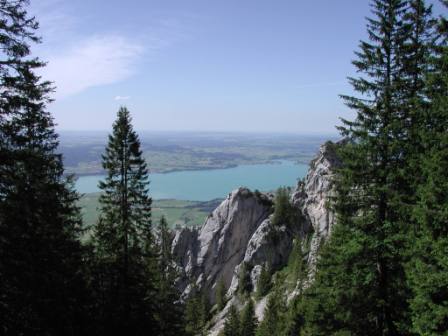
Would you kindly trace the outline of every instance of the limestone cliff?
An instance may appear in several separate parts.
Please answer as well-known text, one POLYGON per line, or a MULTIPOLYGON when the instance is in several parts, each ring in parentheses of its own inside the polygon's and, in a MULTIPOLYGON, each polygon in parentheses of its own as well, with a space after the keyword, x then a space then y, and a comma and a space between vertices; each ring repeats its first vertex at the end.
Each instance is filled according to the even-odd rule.
POLYGON ((245 255, 249 240, 260 225, 272 213, 272 201, 270 196, 256 192, 254 193, 245 188, 239 188, 228 195, 226 199, 209 215, 201 229, 184 229, 177 231, 173 243, 173 254, 176 259, 181 270, 181 278, 178 285, 186 297, 189 293, 193 284, 199 289, 209 293, 210 301, 214 302, 214 291, 217 283, 222 280, 228 289, 232 281, 235 267, 240 264, 245 255))
POLYGON ((315 159, 311 161, 309 170, 305 178, 299 182, 291 197, 291 201, 298 209, 301 215, 305 218, 304 231, 312 233, 312 236, 308 258, 308 267, 310 271, 311 278, 314 273, 318 249, 322 242, 330 234, 332 226, 334 222, 334 215, 329 208, 329 202, 332 195, 332 179, 335 168, 339 167, 341 163, 336 154, 336 143, 328 142, 321 146, 318 154, 315 159))
MULTIPOLYGON (((210 335, 217 335, 222 328, 225 315, 231 304, 242 306, 236 294, 238 286, 238 273, 244 261, 249 269, 253 290, 255 290, 262 265, 269 264, 274 272, 285 266, 293 246, 293 239, 299 238, 309 243, 307 261, 311 281, 313 276, 319 247, 330 233, 334 220, 334 216, 327 206, 332 192, 332 179, 334 168, 340 164, 335 152, 335 144, 328 142, 320 148, 318 155, 311 163, 307 175, 292 192, 291 201, 297 213, 295 224, 272 225, 273 195, 253 192, 245 188, 240 188, 232 192, 209 216, 201 228, 195 229, 185 228, 177 231, 173 240, 173 253, 176 258, 180 272, 179 287, 184 297, 188 296, 193 286, 199 290, 203 290, 207 293, 212 304, 214 303, 216 286, 221 279, 225 284, 229 301, 224 310, 216 315, 211 324, 210 335)), ((258 317, 262 320, 265 300, 261 300, 256 307, 258 317)), ((288 295, 296 295, 301 291, 297 290, 288 295)))

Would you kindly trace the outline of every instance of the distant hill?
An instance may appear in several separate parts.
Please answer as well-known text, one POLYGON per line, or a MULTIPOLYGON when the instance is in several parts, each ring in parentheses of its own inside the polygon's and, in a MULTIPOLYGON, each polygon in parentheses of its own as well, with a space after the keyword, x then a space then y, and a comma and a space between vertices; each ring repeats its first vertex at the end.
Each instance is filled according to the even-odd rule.
MULTIPOLYGON (((326 140, 335 138, 327 135, 268 134, 242 133, 205 133, 183 132, 140 132, 144 155, 153 173, 186 170, 194 170, 232 167, 243 164, 267 163, 279 159, 285 159, 308 163, 318 150, 320 144, 326 140)), ((103 131, 91 132, 66 131, 61 133, 60 140, 60 148, 62 152, 67 173, 74 173, 78 175, 93 175, 102 173, 101 158, 107 138, 107 133, 103 131)))

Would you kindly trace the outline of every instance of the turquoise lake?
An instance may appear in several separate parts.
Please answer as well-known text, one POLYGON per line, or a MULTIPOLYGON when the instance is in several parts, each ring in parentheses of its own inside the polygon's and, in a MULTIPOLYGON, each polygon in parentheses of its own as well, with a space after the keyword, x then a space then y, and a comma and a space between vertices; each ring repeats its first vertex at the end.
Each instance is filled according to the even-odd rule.
MULTIPOLYGON (((289 161, 282 161, 277 163, 270 164, 243 165, 233 168, 209 170, 187 171, 183 171, 160 174, 150 174, 150 194, 155 199, 171 199, 201 201, 206 201, 218 198, 223 198, 233 190, 241 186, 245 186, 252 190, 269 191, 274 190, 282 186, 296 186, 297 180, 305 176, 309 166, 305 164, 299 164, 289 161)), ((96 176, 82 176, 78 178, 76 185, 78 192, 83 193, 91 193, 98 192, 98 181, 105 176, 94 175, 96 176)))

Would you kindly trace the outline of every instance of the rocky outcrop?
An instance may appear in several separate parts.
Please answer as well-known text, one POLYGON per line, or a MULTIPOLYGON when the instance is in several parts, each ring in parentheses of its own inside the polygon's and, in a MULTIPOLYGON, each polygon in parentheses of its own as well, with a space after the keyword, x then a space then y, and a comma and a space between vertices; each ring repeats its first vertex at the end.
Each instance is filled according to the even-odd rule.
POLYGON ((300 181, 292 195, 291 201, 298 209, 305 220, 306 225, 303 229, 311 235, 308 258, 308 268, 310 272, 311 279, 314 274, 318 250, 323 241, 327 238, 331 231, 332 226, 334 222, 334 214, 328 207, 330 199, 332 195, 332 180, 335 169, 342 164, 336 154, 336 148, 340 143, 336 144, 331 142, 321 145, 319 153, 315 159, 310 164, 310 168, 304 180, 300 181))
POLYGON ((299 208, 301 212, 306 218, 315 231, 324 234, 328 234, 332 224, 333 218, 327 207, 327 203, 331 194, 332 184, 332 180, 334 169, 340 165, 340 161, 336 155, 336 143, 328 142, 321 146, 319 153, 315 159, 310 164, 310 168, 304 180, 299 182, 291 198, 292 203, 299 208))
POLYGON ((186 296, 190 290, 190 284, 194 283, 198 289, 205 290, 209 295, 210 300, 213 304, 216 284, 222 280, 228 289, 232 281, 235 267, 241 263, 245 255, 249 240, 260 225, 272 213, 272 201, 269 196, 256 192, 252 192, 246 188, 239 188, 231 193, 213 212, 206 220, 201 229, 197 230, 183 229, 176 233, 173 243, 173 254, 182 270, 182 274, 179 283, 180 288, 186 296))
POLYGON ((245 263, 250 272, 250 277, 253 289, 255 292, 261 270, 263 265, 268 265, 272 272, 281 269, 287 262, 293 246, 293 238, 300 234, 299 225, 292 227, 286 224, 273 226, 272 221, 272 215, 264 221, 263 221, 254 233, 248 243, 244 257, 240 264, 234 269, 231 285, 227 294, 232 296, 238 287, 238 274, 243 262, 245 263))
MULTIPOLYGON (((211 303, 214 303, 216 285, 221 279, 228 290, 227 294, 230 299, 223 311, 216 315, 211 324, 210 335, 217 335, 221 329, 227 311, 232 304, 241 306, 237 295, 239 272, 244 262, 249 271, 253 289, 255 290, 262 265, 267 264, 275 271, 286 265, 293 246, 293 240, 297 237, 309 243, 307 260, 312 280, 319 246, 329 236, 334 220, 334 215, 328 208, 328 202, 332 192, 332 180, 334 169, 340 165, 335 150, 335 144, 329 142, 322 146, 316 158, 312 161, 307 175, 292 192, 291 201, 297 212, 296 223, 272 224, 273 195, 252 192, 245 188, 240 188, 232 192, 211 214, 200 229, 182 229, 176 232, 173 242, 173 254, 176 258, 181 274, 179 286, 185 296, 189 295, 192 285, 208 293, 211 303)), ((266 299, 256 305, 257 317, 262 318, 266 299)), ((297 290, 289 295, 297 295, 301 290, 297 290)))
POLYGON ((178 280, 178 287, 182 290, 184 299, 189 294, 190 288, 190 283, 189 279, 192 278, 197 262, 197 257, 199 250, 198 235, 199 237, 199 229, 186 227, 179 230, 176 229, 172 244, 172 254, 176 262, 179 273, 181 275, 178 280))
MULTIPOLYGON (((332 192, 334 170, 341 164, 336 154, 336 148, 339 144, 328 142, 321 146, 318 154, 312 162, 305 178, 298 183, 291 196, 291 202, 297 210, 296 222, 292 225, 272 225, 272 215, 261 223, 248 242, 245 255, 243 261, 251 271, 252 286, 255 291, 262 265, 269 264, 272 270, 275 271, 285 266, 293 246, 293 240, 298 237, 305 245, 303 250, 307 251, 307 267, 310 281, 314 276, 317 257, 319 248, 322 243, 329 235, 334 222, 334 215, 328 206, 332 192)), ((241 264, 234 269, 231 285, 227 295, 232 296, 238 287, 238 274, 241 264)))

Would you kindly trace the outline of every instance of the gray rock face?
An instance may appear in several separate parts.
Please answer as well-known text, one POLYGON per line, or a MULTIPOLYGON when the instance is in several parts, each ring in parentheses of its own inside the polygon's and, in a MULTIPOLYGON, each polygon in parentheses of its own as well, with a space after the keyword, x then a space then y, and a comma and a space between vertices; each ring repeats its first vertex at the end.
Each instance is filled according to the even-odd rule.
MULTIPOLYGON (((248 265, 251 270, 251 279, 253 288, 255 291, 257 285, 262 265, 269 265, 272 271, 278 270, 286 264, 293 246, 293 238, 300 234, 300 225, 293 227, 289 227, 286 225, 274 226, 271 221, 272 216, 263 222, 253 234, 248 244, 244 258, 244 262, 248 265)), ((237 278, 233 279, 237 282, 237 278)))
MULTIPOLYGON (((247 264, 253 289, 255 290, 262 265, 269 264, 274 271, 286 265, 293 246, 294 237, 311 237, 308 258, 308 266, 311 281, 314 274, 318 250, 321 243, 331 232, 334 216, 327 206, 332 192, 333 170, 341 164, 335 154, 335 145, 329 142, 322 146, 317 156, 311 163, 307 176, 297 186, 291 195, 291 202, 297 210, 298 218, 296 225, 272 225, 272 196, 252 192, 245 188, 240 188, 232 192, 211 214, 200 229, 184 229, 177 231, 173 240, 173 254, 176 258, 181 274, 178 285, 186 297, 190 293, 190 283, 195 282, 197 288, 206 290, 212 304, 215 299, 214 294, 217 283, 222 280, 228 290, 227 294, 230 299, 225 309, 214 317, 209 335, 217 335, 222 328, 226 313, 231 305, 238 301, 236 294, 238 286, 238 273, 244 261, 247 264)), ((262 320, 264 308, 257 304, 257 317, 262 320)), ((290 297, 298 294, 300 290, 290 293, 290 297)))
POLYGON ((248 243, 253 234, 264 220, 269 216, 272 210, 272 202, 268 196, 258 193, 254 193, 245 188, 239 188, 231 193, 207 219, 199 231, 184 229, 176 233, 173 243, 173 254, 178 262, 180 268, 184 270, 179 284, 180 290, 188 292, 188 284, 194 281, 198 289, 204 289, 209 293, 210 301, 214 303, 214 290, 217 283, 222 280, 228 289, 232 280, 235 268, 244 258, 248 243))
POLYGON ((321 146, 319 153, 315 159, 310 164, 310 168, 304 180, 299 182, 291 198, 291 202, 297 207, 307 223, 304 230, 312 234, 308 259, 308 266, 310 270, 311 279, 314 274, 318 249, 324 239, 327 238, 334 223, 334 214, 328 207, 329 200, 333 193, 332 188, 332 181, 334 170, 342 164, 336 155, 334 143, 328 142, 321 146))
POLYGON ((175 233, 172 244, 172 253, 176 262, 180 275, 181 275, 178 281, 178 285, 182 290, 185 297, 189 292, 189 279, 193 276, 194 268, 197 262, 197 257, 199 249, 198 238, 199 230, 194 228, 184 228, 175 231, 175 233))
MULTIPOLYGON (((334 222, 334 215, 328 207, 328 203, 332 193, 332 181, 334 169, 340 165, 340 160, 336 157, 335 144, 328 142, 320 147, 319 153, 311 163, 307 175, 304 180, 299 182, 291 196, 291 202, 298 210, 297 223, 293 226, 280 225, 276 227, 272 225, 271 220, 272 216, 263 221, 253 234, 247 245, 244 259, 251 271, 252 288, 256 288, 262 264, 269 264, 274 272, 287 264, 288 258, 293 246, 293 241, 295 237, 305 238, 311 236, 308 256, 307 260, 310 280, 312 280, 314 275, 318 251, 321 244, 329 235, 334 222)), ((238 272, 241 264, 235 268, 228 295, 233 295, 238 286, 238 272)))

